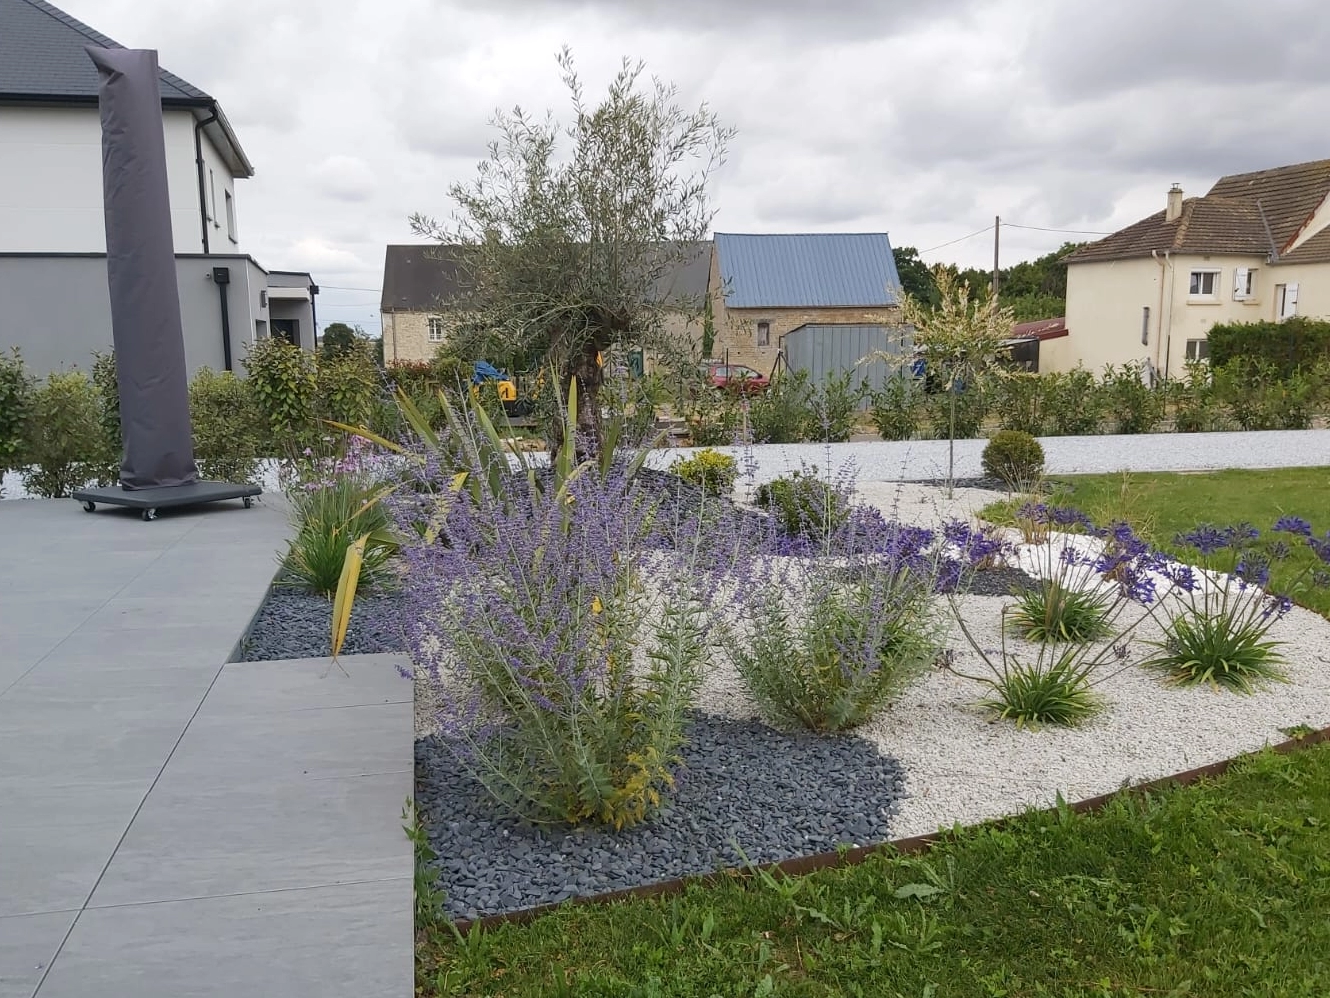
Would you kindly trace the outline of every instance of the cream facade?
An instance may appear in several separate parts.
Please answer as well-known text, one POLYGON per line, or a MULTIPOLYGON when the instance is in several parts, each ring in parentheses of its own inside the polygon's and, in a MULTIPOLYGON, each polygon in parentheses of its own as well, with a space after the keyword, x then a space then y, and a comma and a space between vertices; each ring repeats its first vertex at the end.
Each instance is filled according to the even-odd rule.
POLYGON ((1041 369, 1064 372, 1079 364, 1098 373, 1104 366, 1149 360, 1156 370, 1172 378, 1184 375, 1187 360, 1208 357, 1207 334, 1214 324, 1280 320, 1295 315, 1330 319, 1330 264, 1272 264, 1259 255, 1194 255, 1166 253, 1144 258, 1078 263, 1069 265, 1066 314, 1069 337, 1042 345, 1041 369))

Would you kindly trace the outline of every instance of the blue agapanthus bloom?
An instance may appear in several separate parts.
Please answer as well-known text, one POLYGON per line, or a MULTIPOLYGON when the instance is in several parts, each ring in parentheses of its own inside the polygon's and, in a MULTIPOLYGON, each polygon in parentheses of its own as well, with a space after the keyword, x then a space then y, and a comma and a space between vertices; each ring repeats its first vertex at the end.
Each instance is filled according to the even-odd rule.
POLYGON ((1070 507, 1053 507, 1048 513, 1052 523, 1059 526, 1079 526, 1087 530, 1093 529, 1093 523, 1090 517, 1081 510, 1070 507))
POLYGON ((1268 584, 1270 577, 1270 567, 1268 558, 1256 553, 1249 552, 1240 558, 1235 567, 1235 574, 1241 583, 1264 588, 1268 584))
POLYGON ((1178 534, 1175 538, 1174 543, 1180 546, 1186 546, 1194 548, 1204 555, 1208 555, 1231 546, 1232 540, 1228 532, 1210 524, 1201 524, 1190 532, 1178 534))
POLYGON ((1308 543, 1313 551, 1321 561, 1330 564, 1330 532, 1327 532, 1324 538, 1320 539, 1313 537, 1308 537, 1308 543))
POLYGON ((1312 528, 1310 523, 1301 517, 1285 516, 1277 520, 1273 527, 1273 531, 1308 537, 1312 537, 1312 528))

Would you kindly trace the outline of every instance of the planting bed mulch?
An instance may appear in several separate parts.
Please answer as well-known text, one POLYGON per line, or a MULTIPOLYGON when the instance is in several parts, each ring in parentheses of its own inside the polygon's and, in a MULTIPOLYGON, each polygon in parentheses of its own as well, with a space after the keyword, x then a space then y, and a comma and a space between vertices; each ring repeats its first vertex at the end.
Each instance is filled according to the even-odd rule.
MULTIPOLYGON (((260 661, 328 657, 331 653, 330 629, 332 604, 329 599, 296 587, 277 584, 272 587, 241 644, 240 661, 260 661)), ((401 634, 393 623, 397 601, 395 596, 361 593, 357 597, 342 654, 369 654, 403 651, 405 647, 401 634)))
POLYGON ((456 762, 436 735, 416 741, 416 805, 438 858, 434 863, 450 916, 468 919, 743 865, 776 861, 833 850, 840 844, 858 845, 887 840, 890 819, 905 788, 902 768, 863 738, 779 732, 759 722, 731 720, 695 713, 676 786, 663 813, 649 823, 624 831, 533 827, 499 810, 456 762))

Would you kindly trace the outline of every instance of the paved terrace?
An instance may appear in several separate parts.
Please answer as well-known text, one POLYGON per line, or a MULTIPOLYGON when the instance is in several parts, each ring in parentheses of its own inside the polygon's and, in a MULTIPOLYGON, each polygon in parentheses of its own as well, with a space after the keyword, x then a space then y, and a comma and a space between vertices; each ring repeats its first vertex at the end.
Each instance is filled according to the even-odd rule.
POLYGON ((241 509, 237 502, 191 511, 165 511, 152 524, 115 509, 86 514, 72 501, 0 502, 0 972, 0 998, 207 996, 405 996, 412 993, 412 856, 399 817, 412 788, 412 692, 388 655, 347 658, 345 675, 326 661, 225 664, 261 599, 286 532, 286 518, 274 508, 241 509))

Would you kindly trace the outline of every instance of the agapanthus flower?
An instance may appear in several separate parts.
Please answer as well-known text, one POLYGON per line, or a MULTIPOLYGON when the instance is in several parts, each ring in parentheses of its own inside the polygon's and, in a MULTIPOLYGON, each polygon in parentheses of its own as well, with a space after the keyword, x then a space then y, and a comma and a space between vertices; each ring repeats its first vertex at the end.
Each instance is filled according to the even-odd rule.
POLYGON ((1301 517, 1285 516, 1278 519, 1273 526, 1273 531, 1308 537, 1312 537, 1312 528, 1310 523, 1301 517))
POLYGON ((1210 524, 1201 524, 1190 532, 1178 534, 1175 538, 1175 545, 1193 547, 1203 555, 1210 555, 1233 545, 1234 538, 1229 532, 1210 524))

